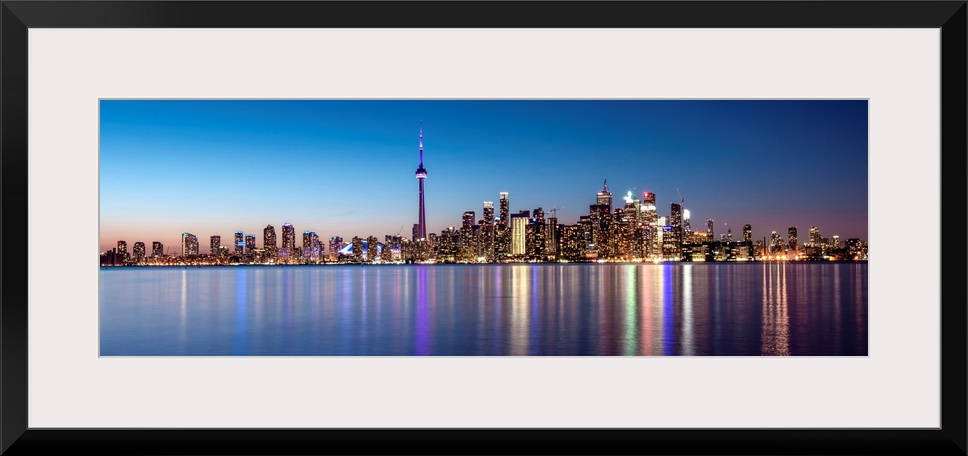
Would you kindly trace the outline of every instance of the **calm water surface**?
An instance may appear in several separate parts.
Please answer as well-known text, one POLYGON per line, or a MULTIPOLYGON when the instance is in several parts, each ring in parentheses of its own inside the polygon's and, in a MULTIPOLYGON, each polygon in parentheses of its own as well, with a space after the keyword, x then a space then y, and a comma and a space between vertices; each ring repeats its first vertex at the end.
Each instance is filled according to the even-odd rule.
POLYGON ((102 268, 100 274, 100 350, 102 356, 187 355, 223 356, 440 355, 697 355, 701 356, 792 355, 868 355, 867 263, 678 264, 570 264, 516 265, 188 267, 102 268))

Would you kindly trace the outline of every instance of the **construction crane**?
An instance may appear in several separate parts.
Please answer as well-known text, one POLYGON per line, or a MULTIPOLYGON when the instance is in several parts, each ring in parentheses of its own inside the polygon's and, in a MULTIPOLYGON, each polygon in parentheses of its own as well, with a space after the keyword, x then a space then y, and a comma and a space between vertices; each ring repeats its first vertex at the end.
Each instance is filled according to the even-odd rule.
POLYGON ((684 205, 684 199, 679 191, 678 187, 677 189, 677 193, 680 197, 680 205, 684 205))
POLYGON ((549 210, 550 213, 551 211, 551 216, 555 218, 557 218, 557 211, 561 209, 565 209, 562 207, 556 207, 549 210))

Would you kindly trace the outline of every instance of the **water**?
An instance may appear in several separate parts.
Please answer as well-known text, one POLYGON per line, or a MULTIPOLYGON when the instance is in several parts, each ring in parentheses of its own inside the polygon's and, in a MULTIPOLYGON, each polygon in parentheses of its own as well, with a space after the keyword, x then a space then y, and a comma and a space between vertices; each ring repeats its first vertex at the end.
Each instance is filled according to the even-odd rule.
POLYGON ((734 356, 763 355, 867 355, 868 304, 866 263, 807 263, 671 264, 594 264, 375 266, 156 267, 100 269, 100 350, 102 356, 270 356, 513 355, 658 355, 734 356))

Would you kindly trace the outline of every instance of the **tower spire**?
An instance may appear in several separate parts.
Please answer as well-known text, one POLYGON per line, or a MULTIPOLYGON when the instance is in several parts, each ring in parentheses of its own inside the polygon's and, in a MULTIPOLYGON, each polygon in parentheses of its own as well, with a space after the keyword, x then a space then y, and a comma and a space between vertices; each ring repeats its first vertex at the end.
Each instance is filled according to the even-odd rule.
POLYGON ((607 182, 607 178, 605 178, 604 181, 604 191, 608 192, 607 182))
POLYGON ((422 168, 423 162, 423 153, 422 132, 422 121, 420 121, 419 136, 419 142, 420 164, 422 168))

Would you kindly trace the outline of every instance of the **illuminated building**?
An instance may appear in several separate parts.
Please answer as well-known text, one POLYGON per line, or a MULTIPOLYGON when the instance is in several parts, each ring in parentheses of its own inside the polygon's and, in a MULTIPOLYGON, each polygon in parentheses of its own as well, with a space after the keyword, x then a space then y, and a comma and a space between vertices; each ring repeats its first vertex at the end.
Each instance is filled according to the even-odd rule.
POLYGON ((672 238, 670 241, 664 241, 664 250, 666 255, 671 254, 672 258, 678 258, 681 253, 681 246, 683 237, 682 226, 682 206, 678 203, 671 203, 671 215, 669 225, 672 228, 671 232, 664 234, 671 234, 672 238), (670 245, 674 248, 670 251, 665 247, 670 245))
POLYGON ((334 236, 329 239, 329 257, 330 261, 334 261, 338 260, 340 252, 344 246, 343 239, 338 236, 334 236))
POLYGON ((743 241, 748 243, 752 242, 751 224, 745 224, 743 228, 743 241))
POLYGON ((712 219, 707 219, 706 226, 706 230, 710 238, 714 238, 714 220, 712 219))
POLYGON ((368 262, 372 262, 376 260, 379 252, 378 251, 379 244, 378 239, 374 236, 369 236, 366 241, 366 259, 368 262))
POLYGON ((690 219, 691 215, 689 209, 683 209, 683 233, 687 234, 692 232, 690 219))
POLYGON ((198 255, 198 243, 197 236, 187 232, 182 233, 182 257, 190 257, 198 255))
POLYGON ((475 215, 476 215, 474 211, 464 211, 462 218, 462 227, 471 227, 475 225, 475 215))
POLYGON ((653 192, 642 192, 642 198, 639 217, 642 226, 647 227, 644 233, 640 231, 640 234, 644 235, 641 241, 643 245, 642 249, 644 258, 656 258, 661 256, 660 244, 658 238, 659 230, 657 208, 655 200, 656 196, 653 192))
POLYGON ((511 255, 516 257, 526 255, 526 232, 530 214, 525 210, 511 216, 511 255))
POLYGON ((604 184, 603 190, 599 191, 596 198, 596 204, 599 205, 605 206, 608 208, 608 212, 611 212, 612 204, 612 195, 609 191, 607 185, 607 179, 605 179, 604 184))
POLYGON ((534 209, 532 213, 533 222, 536 223, 541 224, 543 225, 545 223, 544 212, 542 207, 537 207, 539 208, 534 209))
POLYGON ((797 249, 797 227, 793 226, 788 228, 788 245, 790 249, 797 249))
POLYGON ((282 244, 279 253, 279 257, 288 257, 294 253, 295 247, 295 236, 294 227, 288 223, 284 223, 282 226, 282 244))
POLYGON ((240 257, 243 256, 245 246, 244 235, 242 231, 238 231, 234 233, 234 243, 235 249, 234 251, 235 255, 240 257))
POLYGON ((264 231, 264 243, 263 248, 266 254, 270 258, 275 258, 277 254, 278 249, 276 239, 276 234, 273 226, 268 224, 264 231))
POLYGON ((810 246, 815 248, 822 247, 822 242, 818 226, 812 226, 809 228, 809 232, 810 246))
POLYGON ((584 259, 586 244, 583 239, 582 228, 578 225, 563 225, 561 231, 561 245, 560 258, 569 261, 580 261, 584 259))
POLYGON ((483 225, 490 225, 494 223, 494 206, 493 202, 489 201, 483 201, 483 225))
POLYGON ((219 252, 220 248, 220 235, 211 235, 210 238, 210 254, 217 256, 219 252))
POLYGON ((145 259, 145 246, 144 242, 139 242, 134 243, 133 250, 133 262, 141 264, 145 259))
POLYGON ((164 254, 163 248, 163 244, 158 241, 152 241, 152 257, 158 259, 156 258, 161 258, 164 254))
POLYGON ((479 251, 479 244, 480 226, 472 224, 467 226, 466 224, 461 227, 459 234, 459 242, 458 261, 467 263, 476 262, 479 251))
POLYGON ((427 176, 427 170, 424 168, 423 159, 422 126, 422 121, 420 125, 419 142, 419 150, 420 162, 415 174, 416 178, 419 183, 419 211, 417 227, 414 237, 418 239, 425 239, 427 234, 425 215, 425 195, 424 182, 427 176))
POLYGON ((506 226, 510 226, 509 203, 508 192, 500 192, 499 197, 499 219, 500 223, 506 226))
POLYGON ((553 216, 548 218, 548 222, 545 233, 546 247, 545 251, 548 259, 557 260, 559 255, 560 231, 557 217, 553 216))
POLYGON ((127 243, 123 240, 119 240, 117 243, 117 252, 120 256, 122 264, 129 261, 129 254, 127 250, 127 243))
POLYGON ((248 234, 250 235, 245 235, 245 252, 247 255, 251 255, 255 252, 256 248, 256 239, 255 235, 248 234))
POLYGON ((358 236, 354 236, 352 239, 350 244, 352 256, 356 262, 362 262, 364 249, 363 244, 363 239, 358 236))

